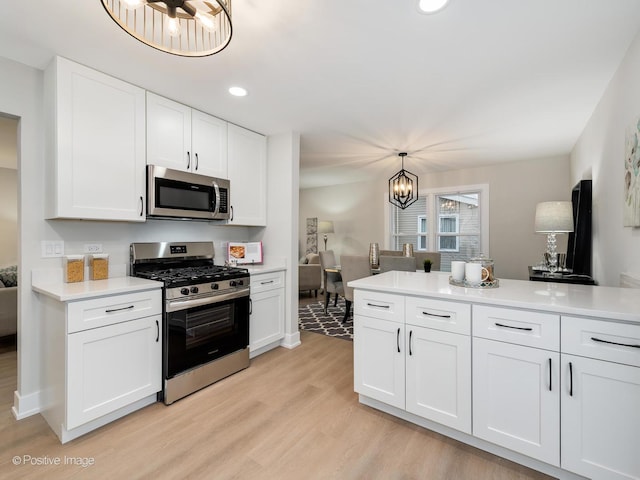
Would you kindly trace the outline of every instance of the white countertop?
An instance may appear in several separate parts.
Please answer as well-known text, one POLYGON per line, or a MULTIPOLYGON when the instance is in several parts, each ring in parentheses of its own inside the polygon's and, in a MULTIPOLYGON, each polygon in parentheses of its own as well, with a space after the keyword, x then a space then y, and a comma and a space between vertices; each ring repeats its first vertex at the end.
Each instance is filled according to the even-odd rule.
POLYGON ((384 292, 487 304, 491 305, 533 309, 565 314, 594 317, 640 323, 640 290, 636 289, 530 281, 499 279, 499 287, 486 289, 458 287, 449 284, 450 272, 419 273, 393 271, 349 282, 349 286, 359 289, 384 292))
POLYGON ((62 302, 66 302, 110 295, 128 293, 162 288, 163 282, 154 281, 135 277, 126 276, 124 277, 116 277, 103 280, 88 281, 73 283, 65 283, 61 281, 54 282, 43 280, 39 281, 34 279, 32 283, 32 289, 37 292, 62 302))
POLYGON ((286 266, 278 264, 263 264, 261 265, 241 265, 238 267, 247 268, 250 274, 252 275, 265 273, 269 273, 286 270, 286 266))

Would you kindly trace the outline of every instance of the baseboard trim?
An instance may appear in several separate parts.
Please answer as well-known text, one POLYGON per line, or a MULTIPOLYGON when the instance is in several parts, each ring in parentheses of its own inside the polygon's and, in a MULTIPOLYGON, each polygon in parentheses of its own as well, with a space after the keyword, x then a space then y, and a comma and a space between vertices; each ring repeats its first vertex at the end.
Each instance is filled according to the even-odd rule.
POLYGON ((285 348, 290 349, 297 348, 301 343, 299 330, 295 332, 289 334, 285 334, 285 337, 281 341, 280 345, 285 348))
POLYGON ((41 400, 39 391, 28 395, 23 396, 16 390, 14 393, 14 404, 11 410, 17 421, 39 413, 41 412, 41 400))

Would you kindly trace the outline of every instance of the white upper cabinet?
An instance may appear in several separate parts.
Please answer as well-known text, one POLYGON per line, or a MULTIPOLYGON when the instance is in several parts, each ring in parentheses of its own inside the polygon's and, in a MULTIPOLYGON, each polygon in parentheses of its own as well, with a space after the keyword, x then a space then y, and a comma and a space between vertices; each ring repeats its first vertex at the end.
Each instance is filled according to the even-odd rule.
POLYGON ((48 114, 48 138, 47 154, 52 156, 47 160, 49 185, 47 218, 63 218, 122 221, 145 221, 145 90, 57 56, 45 72, 46 103, 48 114))
POLYGON ((227 178, 227 122, 193 109, 187 106, 149 92, 147 92, 147 164, 157 165, 177 170, 192 172, 214 177, 227 178))
POLYGON ((266 140, 264 136, 229 123, 228 128, 228 177, 231 182, 231 195, 232 217, 228 224, 254 226, 266 226, 266 187, 267 183, 266 140))
POLYGON ((214 177, 228 178, 227 159, 227 122, 193 109, 191 118, 192 132, 192 149, 193 153, 192 164, 192 172, 214 177))

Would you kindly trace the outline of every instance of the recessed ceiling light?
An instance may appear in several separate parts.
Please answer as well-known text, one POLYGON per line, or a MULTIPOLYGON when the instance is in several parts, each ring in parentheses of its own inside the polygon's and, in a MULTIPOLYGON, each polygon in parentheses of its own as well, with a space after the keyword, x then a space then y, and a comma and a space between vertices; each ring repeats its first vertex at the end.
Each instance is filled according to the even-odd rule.
POLYGON ((241 87, 234 86, 229 88, 229 93, 234 96, 242 97, 247 95, 247 90, 241 87))
POLYGON ((449 0, 418 0, 418 8, 421 13, 429 14, 438 12, 446 6, 449 0))

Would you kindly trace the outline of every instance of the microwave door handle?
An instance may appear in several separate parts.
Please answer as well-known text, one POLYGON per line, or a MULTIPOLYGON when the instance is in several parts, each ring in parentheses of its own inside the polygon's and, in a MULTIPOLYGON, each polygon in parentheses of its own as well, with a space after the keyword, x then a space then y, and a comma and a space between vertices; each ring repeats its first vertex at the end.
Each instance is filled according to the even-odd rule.
POLYGON ((218 184, 215 182, 213 182, 213 186, 215 194, 215 206, 213 214, 215 216, 217 216, 219 212, 220 204, 220 193, 218 184))

